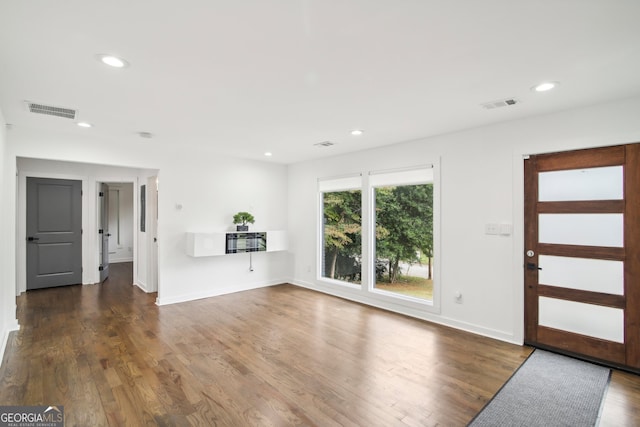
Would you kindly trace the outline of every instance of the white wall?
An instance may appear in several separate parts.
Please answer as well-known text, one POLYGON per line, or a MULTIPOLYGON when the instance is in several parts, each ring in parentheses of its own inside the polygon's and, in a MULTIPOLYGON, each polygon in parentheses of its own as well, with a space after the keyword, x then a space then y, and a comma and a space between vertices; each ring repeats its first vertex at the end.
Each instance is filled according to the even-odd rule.
POLYGON ((160 304, 181 301, 285 282, 291 275, 285 252, 253 253, 253 272, 249 272, 249 254, 235 254, 216 257, 190 258, 185 255, 186 239, 185 232, 221 232, 235 229, 231 218, 239 211, 249 211, 256 219, 250 230, 285 230, 287 223, 287 167, 282 165, 212 156, 194 156, 177 167, 161 168, 159 176, 159 207, 158 232, 161 265, 159 281, 160 304))
POLYGON ((618 102, 479 128, 351 154, 291 165, 289 169, 289 235, 294 267, 293 280, 296 284, 511 342, 523 342, 523 280, 522 276, 523 252, 523 155, 636 142, 640 142, 640 97, 618 102), (441 253, 436 255, 440 257, 441 310, 439 315, 376 300, 360 291, 337 285, 332 285, 316 279, 318 198, 317 191, 317 178, 371 170, 380 170, 417 165, 438 157, 441 162, 441 253), (483 234, 485 223, 513 223, 514 234, 508 237, 483 234), (453 297, 457 290, 463 294, 463 304, 456 304, 453 297))
POLYGON ((2 357, 6 346, 9 332, 18 329, 16 315, 14 270, 13 243, 15 235, 14 231, 12 203, 5 203, 8 197, 13 197, 11 192, 6 190, 8 186, 15 186, 15 180, 11 175, 11 168, 7 167, 8 157, 6 153, 7 140, 6 123, 0 110, 0 200, 4 201, 0 205, 0 341, 0 357, 2 357))
POLYGON ((134 231, 135 224, 134 217, 134 183, 108 183, 109 190, 108 194, 109 200, 109 232, 111 235, 109 238, 109 263, 128 262, 133 261, 133 253, 134 231))
MULTIPOLYGON (((211 258, 189 258, 185 251, 185 232, 190 231, 222 231, 232 228, 232 215, 239 210, 249 210, 257 219, 252 229, 285 229, 287 222, 286 166, 217 156, 211 152, 188 150, 179 143, 166 145, 156 144, 150 150, 149 141, 125 142, 79 137, 75 134, 54 134, 36 130, 15 127, 8 139, 8 164, 14 174, 16 157, 38 158, 95 164, 116 165, 138 169, 157 170, 159 183, 158 258, 158 303, 163 304, 210 296, 284 282, 289 276, 286 253, 268 253, 254 254, 254 272, 248 272, 248 255, 242 254, 211 258), (181 204, 183 208, 177 209, 176 204, 181 204)), ((7 188, 12 196, 4 198, 11 204, 16 188, 7 188)), ((138 185, 144 182, 142 172, 138 185)), ((16 243, 12 240, 12 253, 16 243)))

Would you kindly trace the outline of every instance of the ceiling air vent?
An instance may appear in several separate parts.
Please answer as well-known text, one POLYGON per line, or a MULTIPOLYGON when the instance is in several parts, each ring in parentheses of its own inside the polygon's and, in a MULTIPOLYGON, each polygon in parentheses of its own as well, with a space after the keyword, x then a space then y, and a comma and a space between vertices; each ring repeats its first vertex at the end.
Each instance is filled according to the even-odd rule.
POLYGON ((320 142, 313 145, 319 147, 327 147, 332 146, 335 144, 329 141, 322 141, 324 142, 320 142))
POLYGON ((493 109, 498 108, 515 105, 519 103, 520 103, 520 101, 514 98, 510 98, 506 99, 500 100, 480 104, 483 108, 488 109, 493 109))
POLYGON ((152 133, 144 131, 140 131, 142 132, 138 132, 138 135, 142 138, 148 139, 152 139, 154 136, 152 133))
POLYGON ((75 119, 77 111, 73 109, 53 106, 30 102, 31 101, 25 101, 29 111, 32 113, 42 114, 65 118, 70 119, 75 119))

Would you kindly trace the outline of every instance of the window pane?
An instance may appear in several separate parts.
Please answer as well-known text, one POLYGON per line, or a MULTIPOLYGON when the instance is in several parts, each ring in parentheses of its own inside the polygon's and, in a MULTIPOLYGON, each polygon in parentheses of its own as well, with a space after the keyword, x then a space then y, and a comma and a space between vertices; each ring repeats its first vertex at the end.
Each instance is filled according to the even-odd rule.
POLYGON ((374 188, 376 237, 375 289, 399 295, 433 301, 433 291, 433 184, 386 186, 374 188))
POLYGON ((623 214, 539 214, 539 242, 544 243, 612 247, 623 247, 623 214))
POLYGON ((323 193, 323 240, 322 277, 359 284, 361 279, 361 190, 356 190, 347 191, 327 192, 323 193))
POLYGON ((622 166, 605 167, 544 172, 539 173, 539 201, 619 200, 623 199, 623 170, 622 166))

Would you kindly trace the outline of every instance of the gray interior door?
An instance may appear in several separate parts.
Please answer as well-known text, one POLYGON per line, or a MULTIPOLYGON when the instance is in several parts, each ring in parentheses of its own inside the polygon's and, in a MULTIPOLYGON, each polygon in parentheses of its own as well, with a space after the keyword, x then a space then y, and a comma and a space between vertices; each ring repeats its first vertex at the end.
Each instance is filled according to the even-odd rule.
POLYGON ((82 283, 82 231, 81 227, 82 215, 82 181, 39 178, 27 178, 27 286, 28 290, 82 283))
POLYGON ((99 230, 98 230, 100 242, 100 264, 99 268, 100 272, 100 283, 104 282, 107 278, 109 274, 109 235, 110 237, 109 228, 109 192, 108 185, 104 183, 101 183, 99 193, 99 230))

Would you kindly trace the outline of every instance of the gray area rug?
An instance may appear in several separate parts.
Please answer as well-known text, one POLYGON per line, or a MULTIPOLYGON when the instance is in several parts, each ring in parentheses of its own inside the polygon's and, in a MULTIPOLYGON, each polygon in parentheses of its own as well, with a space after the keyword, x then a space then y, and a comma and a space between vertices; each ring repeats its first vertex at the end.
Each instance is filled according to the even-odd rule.
POLYGON ((470 423, 469 427, 492 426, 595 426, 597 421, 600 408, 610 377, 610 369, 586 362, 537 349, 525 362, 486 406, 470 423))

